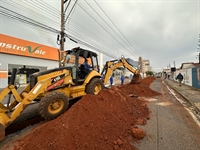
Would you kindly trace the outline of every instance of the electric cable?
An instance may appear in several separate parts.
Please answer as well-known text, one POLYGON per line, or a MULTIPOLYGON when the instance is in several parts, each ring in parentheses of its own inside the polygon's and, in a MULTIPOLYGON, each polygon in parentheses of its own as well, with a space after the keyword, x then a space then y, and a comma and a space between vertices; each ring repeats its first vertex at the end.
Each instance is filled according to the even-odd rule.
POLYGON ((40 14, 37 12, 33 10, 31 12, 30 9, 27 8, 20 4, 15 2, 16 1, 9 0, 11 1, 4 1, 4 3, 6 3, 14 8, 18 8, 18 9, 30 14, 38 18, 40 18, 46 21, 47 22, 51 23, 55 25, 59 25, 60 23, 55 21, 50 18, 43 15, 44 14, 40 14))
MULTIPOLYGON (((100 13, 96 13, 98 12, 85 0, 84 0, 91 9, 100 17, 103 21, 115 34, 125 43, 124 41, 114 29, 98 14, 100 13)), ((131 53, 134 52, 129 50, 128 50, 125 46, 124 48, 131 53)))
POLYGON ((96 0, 93 1, 99 6, 99 7, 102 11, 107 17, 115 27, 121 34, 131 46, 139 55, 140 57, 141 55, 140 54, 132 45, 124 35, 120 30, 111 19, 105 12, 102 8, 96 1, 96 0))

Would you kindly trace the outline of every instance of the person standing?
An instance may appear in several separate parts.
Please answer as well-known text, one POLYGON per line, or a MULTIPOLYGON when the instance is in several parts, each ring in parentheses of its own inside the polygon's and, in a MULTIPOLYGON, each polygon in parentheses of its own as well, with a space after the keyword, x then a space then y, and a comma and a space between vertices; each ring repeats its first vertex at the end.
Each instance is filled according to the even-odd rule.
POLYGON ((179 86, 181 86, 181 83, 183 79, 183 75, 180 73, 179 73, 176 78, 176 80, 180 81, 179 82, 179 86))
POLYGON ((113 83, 113 77, 111 75, 110 80, 110 84, 112 87, 113 83))
POLYGON ((124 83, 124 79, 125 79, 123 75, 121 77, 121 85, 125 84, 124 83))
POLYGON ((134 75, 130 74, 130 83, 131 81, 133 77, 133 76, 134 75))

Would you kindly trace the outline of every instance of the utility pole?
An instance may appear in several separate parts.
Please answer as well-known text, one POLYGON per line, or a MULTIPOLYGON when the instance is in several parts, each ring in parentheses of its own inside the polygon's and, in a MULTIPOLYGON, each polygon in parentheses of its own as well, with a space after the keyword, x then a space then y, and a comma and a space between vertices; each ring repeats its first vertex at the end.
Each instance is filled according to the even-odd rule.
MULTIPOLYGON (((69 17, 69 16, 72 12, 72 11, 74 8, 78 0, 76 0, 72 8, 71 9, 70 13, 68 14, 66 20, 65 17, 65 13, 68 8, 70 3, 71 3, 71 0, 69 2, 68 1, 69 0, 61 0, 61 28, 60 35, 57 36, 57 44, 60 45, 60 49, 58 50, 59 52, 59 67, 66 65, 64 64, 66 63, 62 60, 65 60, 64 57, 65 48, 64 50, 65 34, 65 23, 69 17), (67 1, 68 3, 66 9, 65 7, 64 9, 65 5, 65 4, 67 1)), ((70 40, 74 41, 71 39, 70 39, 70 40)), ((74 42, 76 42, 75 40, 74 42)))
POLYGON ((200 65, 200 33, 199 35, 199 39, 198 43, 199 41, 198 48, 197 52, 199 52, 198 56, 199 62, 200 65))
MULTIPOLYGON (((64 21, 65 17, 64 8, 64 3, 67 1, 61 0, 61 28, 60 37, 61 35, 60 44, 60 53, 61 51, 60 55, 59 66, 61 66, 61 61, 64 60, 64 47, 65 37, 64 39, 65 31, 64 33, 65 29, 65 22, 64 21)), ((64 67, 64 63, 63 61, 63 65, 64 67)))
POLYGON ((200 63, 200 53, 198 49, 197 53, 198 51, 199 53, 196 58, 198 57, 199 61, 199 65, 200 63))

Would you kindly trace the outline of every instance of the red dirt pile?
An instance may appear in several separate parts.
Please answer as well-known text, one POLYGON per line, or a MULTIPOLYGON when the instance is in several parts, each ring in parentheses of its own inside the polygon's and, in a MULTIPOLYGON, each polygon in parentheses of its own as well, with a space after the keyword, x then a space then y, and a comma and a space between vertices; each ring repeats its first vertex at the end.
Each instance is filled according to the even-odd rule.
POLYGON ((152 97, 156 95, 157 95, 161 94, 157 92, 150 89, 149 87, 153 80, 155 80, 155 78, 150 76, 148 77, 143 79, 141 83, 137 84, 133 84, 129 83, 130 84, 125 84, 123 87, 119 88, 123 93, 125 92, 129 94, 131 94, 135 96, 144 97, 152 97))
POLYGON ((149 117, 149 109, 148 109, 145 101, 140 99, 130 97, 129 94, 136 94, 141 97, 146 97, 158 95, 159 93, 152 91, 149 87, 150 83, 155 79, 151 77, 148 77, 139 84, 128 84, 121 86, 114 86, 108 90, 103 90, 97 95, 89 95, 83 96, 81 100, 76 103, 65 113, 56 119, 51 121, 46 122, 32 130, 28 135, 17 141, 15 148, 17 150, 31 150, 35 149, 50 150, 96 150, 127 149, 125 150, 132 149, 130 150, 136 149, 131 143, 137 142, 146 135, 144 131, 135 125, 145 125, 147 120, 149 117))

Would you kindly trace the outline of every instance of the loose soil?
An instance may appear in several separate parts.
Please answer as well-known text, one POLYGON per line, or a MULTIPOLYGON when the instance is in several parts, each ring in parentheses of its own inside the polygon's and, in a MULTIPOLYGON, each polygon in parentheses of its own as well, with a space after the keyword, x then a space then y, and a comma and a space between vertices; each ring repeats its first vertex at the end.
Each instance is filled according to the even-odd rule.
POLYGON ((16 143, 14 149, 17 150, 31 150, 35 149, 48 150, 101 150, 124 149, 128 150, 129 149, 133 150, 136 149, 133 144, 143 138, 146 134, 143 130, 137 127, 137 125, 145 125, 149 117, 150 112, 146 104, 147 102, 141 98, 144 97, 151 97, 161 94, 150 89, 149 86, 155 78, 153 77, 149 77, 142 80, 142 82, 138 84, 134 84, 128 83, 124 85, 116 86, 111 87, 109 90, 103 90, 97 95, 88 95, 84 96, 76 103, 66 112, 56 119, 49 121, 43 123, 35 128, 28 134, 15 142, 16 143))

